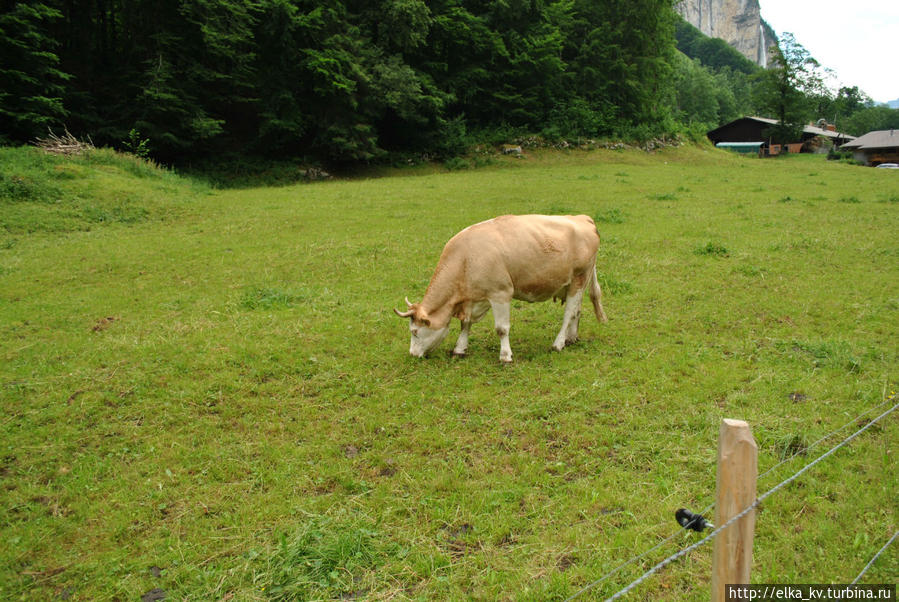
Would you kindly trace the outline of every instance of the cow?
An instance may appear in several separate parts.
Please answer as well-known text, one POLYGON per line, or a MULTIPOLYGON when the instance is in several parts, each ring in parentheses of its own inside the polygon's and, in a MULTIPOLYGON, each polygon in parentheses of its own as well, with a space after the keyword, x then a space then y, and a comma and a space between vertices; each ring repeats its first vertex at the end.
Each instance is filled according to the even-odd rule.
POLYGON ((422 358, 439 345, 448 333, 451 317, 461 320, 461 332, 452 352, 453 356, 465 356, 468 350, 470 327, 492 309, 496 331, 500 339, 500 362, 512 362, 512 352, 509 339, 511 299, 534 302, 564 298, 565 306, 562 326, 552 346, 557 352, 577 340, 581 304, 584 291, 588 289, 597 319, 603 323, 607 320, 601 301, 601 291, 596 274, 596 256, 600 240, 594 221, 588 216, 504 215, 470 226, 451 238, 444 248, 424 296, 420 303, 411 303, 406 297, 407 311, 393 310, 400 318, 409 318, 411 334, 410 355, 422 358))

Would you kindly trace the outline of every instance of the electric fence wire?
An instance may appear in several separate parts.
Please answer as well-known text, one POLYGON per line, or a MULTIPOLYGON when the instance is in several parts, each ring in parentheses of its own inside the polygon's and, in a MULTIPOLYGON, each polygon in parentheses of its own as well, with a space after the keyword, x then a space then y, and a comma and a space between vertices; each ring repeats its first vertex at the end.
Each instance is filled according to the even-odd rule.
POLYGON ((859 574, 851 583, 852 585, 856 584, 874 563, 877 559, 892 543, 896 539, 899 534, 899 530, 892 535, 892 536, 883 547, 882 547, 862 570, 859 574))
MULTIPOLYGON (((666 558, 651 568, 638 578, 606 600, 608 602, 615 600, 626 594, 648 578, 669 564, 698 548, 717 536, 722 531, 753 510, 763 501, 785 486, 793 481, 817 464, 860 435, 883 418, 899 408, 899 404, 895 404, 889 409, 870 421, 857 431, 801 469, 757 498, 752 504, 723 524, 717 527, 707 536, 695 543, 666 558)), ((568 598, 565 602, 575 599, 600 584, 613 574, 671 540, 676 533, 646 552, 614 569, 602 577, 584 587, 568 598)), ((892 400, 895 395, 891 395, 888 400, 863 413, 862 416, 892 400)), ((833 434, 831 433, 814 444, 814 445, 833 434)), ((844 429, 845 425, 834 432, 844 429)))
POLYGON ((639 560, 675 538, 680 532, 678 531, 641 554, 619 565, 595 581, 565 600, 565 602, 572 600, 590 589, 600 584, 627 566, 639 560))
MULTIPOLYGON (((895 394, 891 395, 879 404, 868 409, 840 427, 827 434, 768 469, 758 477, 759 480, 802 453, 806 453, 848 426, 857 422, 866 415, 884 406, 894 398, 895 394)), ((681 532, 678 531, 637 556, 620 564, 586 587, 567 599, 566 602, 597 586, 624 568, 648 555, 676 537, 681 532)), ((716 505, 714 501, 698 513, 704 516, 716 505)))
MULTIPOLYGON (((789 462, 797 456, 807 453, 826 440, 830 439, 834 435, 845 429, 852 424, 857 424, 866 415, 879 409, 894 399, 896 393, 892 393, 887 397, 881 403, 866 410, 841 426, 821 437, 814 442, 796 451, 791 455, 785 458, 762 473, 758 475, 757 480, 760 481, 769 474, 778 468, 789 462)), ((703 509, 700 514, 705 515, 716 505, 714 501, 703 509)))

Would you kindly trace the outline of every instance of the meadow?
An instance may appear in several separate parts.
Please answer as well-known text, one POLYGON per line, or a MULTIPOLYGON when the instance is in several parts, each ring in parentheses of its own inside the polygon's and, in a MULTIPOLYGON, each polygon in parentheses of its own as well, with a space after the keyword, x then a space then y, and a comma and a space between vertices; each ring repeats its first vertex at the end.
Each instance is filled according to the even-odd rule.
MULTIPOLYGON (((758 443, 760 472, 796 455, 758 481, 761 494, 880 413, 856 417, 888 400, 899 382, 899 179, 895 173, 800 156, 763 161, 690 146, 657 151, 532 151, 524 159, 498 158, 488 167, 450 172, 431 166, 310 184, 220 190, 109 150, 69 159, 43 155, 33 149, 0 149, 0 599, 14 600, 305 600, 561 600, 679 530, 673 513, 682 506, 699 512, 714 500, 717 433, 722 417, 748 420, 758 443), (437 353, 422 361, 408 357, 408 324, 391 310, 422 297, 444 242, 465 226, 504 213, 584 213, 595 218, 602 241, 597 265, 609 323, 599 324, 585 306, 579 342, 557 354, 549 349, 562 317, 561 305, 514 303, 512 313, 513 365, 501 366, 491 316, 473 327, 468 358, 449 357, 457 323, 437 353), (809 451, 804 448, 847 425, 809 451)), ((753 583, 847 583, 897 529, 899 419, 893 414, 765 502, 756 519, 753 583)), ((645 581, 629 600, 707 600, 712 546, 704 546, 645 581)), ((685 531, 650 556, 635 562, 578 599, 603 599, 700 535, 685 531)), ((893 546, 867 571, 863 583, 897 582, 899 549, 893 546)))

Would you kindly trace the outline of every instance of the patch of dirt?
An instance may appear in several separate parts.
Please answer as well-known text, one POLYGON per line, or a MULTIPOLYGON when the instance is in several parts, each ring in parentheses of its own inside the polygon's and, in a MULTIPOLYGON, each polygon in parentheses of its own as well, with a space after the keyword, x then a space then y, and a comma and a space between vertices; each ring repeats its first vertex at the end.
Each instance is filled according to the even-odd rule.
POLYGON ((560 572, 565 572, 569 568, 575 564, 577 560, 575 556, 567 554, 563 554, 557 561, 557 567, 560 572))
POLYGON ((163 589, 159 588, 154 588, 141 596, 141 602, 155 602, 166 599, 166 593, 163 589))
POLYGON ((456 557, 463 556, 481 547, 479 543, 471 543, 460 539, 474 530, 471 524, 464 523, 456 527, 447 526, 445 530, 448 537, 444 547, 448 550, 451 556, 456 557))
POLYGON ((114 316, 110 316, 99 319, 92 328, 92 332, 100 332, 106 330, 116 321, 120 319, 114 316))

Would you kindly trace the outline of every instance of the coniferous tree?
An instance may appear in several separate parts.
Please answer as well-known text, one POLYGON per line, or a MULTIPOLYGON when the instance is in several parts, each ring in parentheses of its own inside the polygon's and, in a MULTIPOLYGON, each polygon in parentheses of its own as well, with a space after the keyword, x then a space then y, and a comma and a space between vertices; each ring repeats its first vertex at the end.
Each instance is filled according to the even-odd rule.
POLYGON ((0 74, 0 143, 7 141, 26 141, 46 132, 48 127, 60 126, 66 112, 62 99, 69 75, 60 70, 56 51, 58 44, 49 34, 49 24, 63 15, 46 3, 36 2, 29 3, 19 2, 14 3, 7 0, 3 5, 0 14, 0 74))

